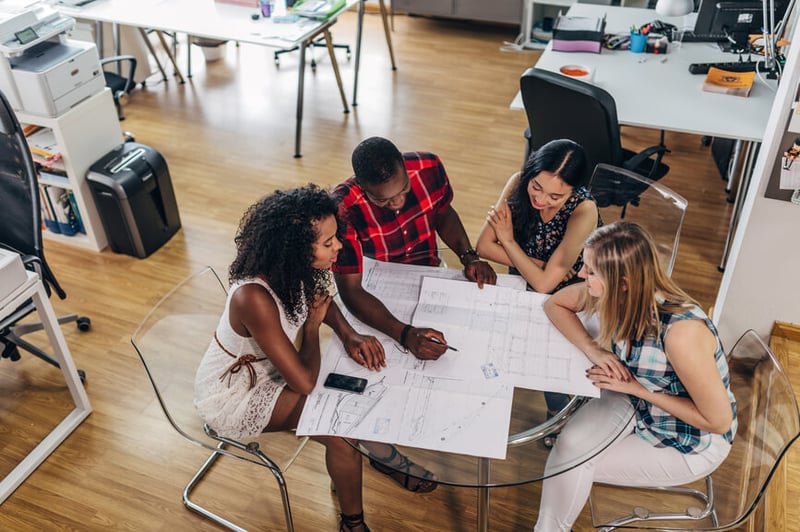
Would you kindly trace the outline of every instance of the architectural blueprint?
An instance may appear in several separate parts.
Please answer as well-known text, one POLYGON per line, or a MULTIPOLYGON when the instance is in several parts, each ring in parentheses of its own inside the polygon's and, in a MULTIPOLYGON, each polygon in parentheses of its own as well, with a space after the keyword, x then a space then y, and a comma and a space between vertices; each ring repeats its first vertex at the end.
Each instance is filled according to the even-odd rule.
MULTIPOLYGON (((385 348, 387 367, 378 372, 367 370, 349 358, 340 341, 333 337, 325 350, 317 386, 307 399, 297 430, 298 436, 327 434, 493 458, 505 458, 514 385, 537 387, 539 381, 550 383, 546 389, 596 396, 596 390, 575 391, 568 383, 573 369, 581 367, 567 356, 558 356, 562 348, 573 347, 564 339, 553 336, 555 330, 545 316, 535 293, 525 291, 525 282, 517 276, 498 275, 498 287, 485 287, 480 291, 474 283, 465 282, 461 271, 433 267, 393 264, 365 259, 362 282, 365 288, 379 298, 398 319, 419 326, 436 328, 444 333, 448 342, 460 351, 449 351, 436 361, 420 361, 399 347, 393 339, 361 323, 342 307, 342 311, 357 331, 376 336, 385 348), (322 387, 322 383, 330 371, 366 378, 369 385, 361 395, 322 387), (530 342, 540 343, 537 354, 531 355, 526 351, 530 342), (472 291, 484 292, 487 288, 493 289, 476 297, 472 291), (528 357, 541 357, 531 362, 528 357)), ((587 360, 579 351, 579 359, 587 360)))
POLYGON ((449 358, 449 364, 437 366, 437 374, 465 379, 496 378, 524 388, 599 397, 599 391, 585 376, 585 372, 592 364, 583 353, 567 340, 551 323, 545 314, 542 305, 548 296, 532 292, 515 290, 499 286, 485 286, 481 290, 474 284, 466 285, 449 280, 426 277, 423 281, 413 321, 413 325, 432 327, 443 332, 451 344, 459 349, 457 355, 449 358))

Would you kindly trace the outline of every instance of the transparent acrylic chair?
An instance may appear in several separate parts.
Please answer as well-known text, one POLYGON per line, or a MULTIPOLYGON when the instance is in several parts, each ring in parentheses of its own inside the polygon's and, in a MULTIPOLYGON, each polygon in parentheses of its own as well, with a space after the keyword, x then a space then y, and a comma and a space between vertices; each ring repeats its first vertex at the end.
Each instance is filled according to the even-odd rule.
POLYGON ((131 340, 144 365, 162 409, 173 428, 191 442, 213 452, 185 487, 182 498, 186 507, 232 530, 244 529, 195 502, 189 498, 193 489, 197 487, 218 459, 223 456, 245 461, 266 468, 274 477, 280 490, 286 529, 292 532, 293 524, 287 489, 283 473, 295 459, 308 439, 299 439, 290 432, 280 432, 265 434, 252 441, 237 441, 217 435, 213 429, 205 425, 193 406, 195 371, 212 338, 226 301, 226 289, 213 269, 208 267, 182 281, 157 303, 132 335, 131 340), (269 458, 261 449, 268 449, 269 458))
POLYGON ((685 530, 724 530, 745 522, 756 508, 781 460, 794 441, 800 436, 800 413, 789 379, 768 347, 753 330, 748 330, 738 341, 728 356, 732 389, 736 398, 739 426, 729 455, 719 468, 704 480, 688 486, 643 488, 626 488, 597 485, 593 489, 590 501, 594 526, 606 531, 622 528, 685 530))
POLYGON ((626 169, 606 164, 597 164, 590 181, 589 189, 597 204, 604 223, 608 224, 622 219, 637 223, 650 233, 654 240, 662 263, 668 275, 671 275, 677 254, 680 234, 688 202, 681 196, 667 187, 626 169))

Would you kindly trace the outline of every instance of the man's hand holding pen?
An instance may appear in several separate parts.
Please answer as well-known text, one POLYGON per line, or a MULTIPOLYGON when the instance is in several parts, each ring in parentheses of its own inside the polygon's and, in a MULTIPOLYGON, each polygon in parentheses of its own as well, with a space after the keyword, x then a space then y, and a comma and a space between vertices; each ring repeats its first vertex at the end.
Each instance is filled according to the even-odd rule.
POLYGON ((421 360, 437 360, 449 349, 456 351, 456 349, 449 346, 443 334, 439 331, 429 328, 420 328, 412 327, 407 334, 406 343, 406 348, 417 358, 421 360))

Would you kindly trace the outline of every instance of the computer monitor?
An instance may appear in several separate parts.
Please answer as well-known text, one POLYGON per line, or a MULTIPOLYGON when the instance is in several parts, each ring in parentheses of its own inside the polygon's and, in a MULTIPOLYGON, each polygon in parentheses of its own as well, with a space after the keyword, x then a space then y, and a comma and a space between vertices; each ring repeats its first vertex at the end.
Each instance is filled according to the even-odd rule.
MULTIPOLYGON (((742 0, 731 0, 727 1, 711 0, 701 0, 694 30, 695 35, 720 35, 720 41, 733 41, 742 48, 746 45, 750 34, 764 34, 763 5, 762 1, 742 0)), ((775 0, 774 5, 774 23, 777 24, 783 16, 787 8, 788 0, 775 0)))

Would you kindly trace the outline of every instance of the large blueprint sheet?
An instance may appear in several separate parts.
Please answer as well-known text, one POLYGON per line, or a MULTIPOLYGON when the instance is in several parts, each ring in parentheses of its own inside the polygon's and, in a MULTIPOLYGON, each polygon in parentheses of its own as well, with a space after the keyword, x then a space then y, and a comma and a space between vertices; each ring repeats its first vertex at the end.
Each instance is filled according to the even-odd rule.
MULTIPOLYGON (((487 340, 473 346, 475 335, 464 336, 464 326, 470 328, 467 321, 456 327, 442 319, 427 321, 427 313, 417 310, 419 301, 442 296, 419 291, 432 278, 444 278, 451 286, 448 291, 465 294, 477 290, 477 285, 465 282, 460 271, 420 266, 411 266, 364 260, 363 286, 379 298, 397 318, 419 326, 430 326, 443 331, 449 343, 458 348, 458 352, 449 351, 437 361, 421 361, 399 348, 394 340, 358 321, 343 308, 344 314, 357 330, 374 335, 382 342, 387 356, 387 367, 380 372, 369 371, 352 361, 337 338, 330 340, 324 355, 317 386, 308 398, 297 429, 297 435, 327 434, 500 459, 505 457, 513 391, 517 381, 505 367, 514 364, 509 356, 504 364, 497 355, 489 358, 477 354, 489 345, 487 340), (324 388, 321 383, 331 371, 369 379, 367 389, 360 395, 324 388), (483 371, 489 360, 498 371, 483 371)), ((515 276, 499 276, 498 284, 505 285, 500 292, 535 295, 524 291, 524 281, 515 276)), ((560 384, 556 387, 544 388, 566 391, 560 384)), ((543 324, 554 330, 545 317, 543 324)), ((537 310, 543 315, 540 302, 537 310)), ((492 325, 506 318, 497 318, 492 325)), ((439 313, 439 318, 450 313, 439 313)))
POLYGON ((545 314, 542 306, 548 295, 515 290, 500 286, 486 286, 482 289, 471 283, 467 285, 450 280, 425 277, 413 321, 416 326, 429 326, 440 330, 459 351, 453 355, 449 350, 444 363, 433 368, 439 375, 456 377, 467 380, 494 377, 524 388, 599 397, 599 390, 585 377, 585 371, 592 365, 586 356, 563 336, 551 323, 545 314))

